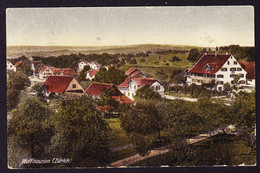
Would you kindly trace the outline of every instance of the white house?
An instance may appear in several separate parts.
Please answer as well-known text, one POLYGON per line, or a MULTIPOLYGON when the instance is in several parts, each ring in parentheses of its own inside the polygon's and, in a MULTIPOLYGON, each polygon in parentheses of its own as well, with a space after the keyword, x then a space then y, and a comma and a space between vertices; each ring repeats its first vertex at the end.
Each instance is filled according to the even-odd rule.
POLYGON ((55 72, 55 68, 47 66, 43 66, 39 72, 39 79, 45 79, 49 76, 54 74, 55 72))
POLYGON ((82 71, 83 70, 85 66, 90 65, 88 61, 84 60, 83 60, 79 63, 78 64, 78 72, 82 71))
POLYGON ((240 63, 240 64, 245 70, 247 72, 246 77, 246 87, 254 89, 255 87, 255 62, 247 62, 243 61, 241 62, 240 63))
POLYGON ((39 74, 39 72, 43 66, 43 64, 41 62, 37 61, 33 61, 31 65, 31 68, 33 72, 33 76, 38 76, 39 74))
POLYGON ((90 68, 93 70, 98 70, 103 66, 100 64, 96 61, 91 61, 89 64, 90 68))
POLYGON ((126 78, 126 80, 122 83, 119 86, 118 84, 118 89, 125 95, 131 99, 134 100, 134 96, 136 95, 136 92, 140 87, 148 85, 149 86, 155 91, 157 91, 163 98, 164 96, 164 87, 156 80, 152 78, 126 78))
POLYGON ((6 68, 7 70, 11 70, 16 72, 16 68, 9 60, 5 61, 7 62, 6 68))
POLYGON ((92 80, 94 77, 95 79, 95 74, 100 70, 89 70, 88 72, 87 70, 86 77, 87 79, 92 80))
POLYGON ((210 83, 214 79, 217 85, 216 88, 218 91, 222 91, 224 88, 224 84, 229 82, 230 86, 234 84, 234 78, 236 75, 240 75, 240 78, 238 83, 238 87, 240 87, 246 85, 246 76, 247 72, 245 71, 234 57, 233 55, 219 55, 217 54, 213 55, 209 55, 205 53, 198 61, 189 72, 189 74, 187 77, 187 84, 189 85, 193 84, 200 85, 204 83, 210 83))

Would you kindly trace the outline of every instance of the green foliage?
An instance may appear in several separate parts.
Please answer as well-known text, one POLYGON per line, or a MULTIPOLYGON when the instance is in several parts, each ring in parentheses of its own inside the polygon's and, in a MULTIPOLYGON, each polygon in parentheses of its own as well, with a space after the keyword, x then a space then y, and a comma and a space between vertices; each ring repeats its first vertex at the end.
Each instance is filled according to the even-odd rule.
POLYGON ((19 102, 19 97, 21 90, 23 90, 30 85, 30 81, 28 77, 28 76, 25 75, 21 73, 16 73, 12 71, 8 71, 7 74, 7 110, 9 111, 15 108, 19 102))
POLYGON ((228 46, 220 47, 219 50, 220 53, 225 53, 227 52, 233 55, 234 55, 235 58, 240 61, 241 60, 243 60, 247 59, 247 61, 255 61, 255 48, 253 47, 241 47, 238 45, 232 45, 228 46))
POLYGON ((242 129, 241 135, 242 137, 252 149, 253 151, 256 147, 255 138, 253 138, 254 131, 256 127, 256 110, 255 93, 248 93, 240 92, 233 103, 230 110, 231 112, 232 118, 236 127, 242 129))
POLYGON ((195 62, 199 59, 201 55, 199 49, 194 48, 196 49, 191 49, 188 56, 187 60, 192 61, 190 62, 195 62))
POLYGON ((125 76, 124 72, 121 71, 113 67, 111 67, 107 70, 104 68, 100 69, 100 71, 96 73, 95 78, 92 80, 96 82, 107 83, 112 83, 116 85, 117 85, 121 83, 125 80, 125 76))
POLYGON ((148 154, 149 148, 150 147, 149 140, 142 135, 137 133, 132 133, 130 136, 130 140, 131 142, 134 146, 136 151, 139 155, 144 156, 148 154))
POLYGON ((160 94, 152 89, 150 86, 142 86, 144 87, 140 87, 136 92, 136 95, 134 96, 135 100, 141 99, 154 100, 160 100, 161 98, 160 94))
POLYGON ((24 149, 30 152, 32 158, 39 157, 45 157, 43 156, 45 146, 49 144, 49 142, 53 134, 54 130, 50 123, 49 119, 52 113, 47 107, 47 106, 40 102, 36 100, 27 100, 16 109, 13 113, 12 119, 11 119, 9 127, 8 132, 10 136, 14 136, 17 140, 19 145, 24 149))
POLYGON ((108 148, 108 135, 109 127, 105 120, 101 116, 101 115, 97 110, 94 104, 93 100, 87 97, 81 97, 76 99, 67 99, 61 101, 58 107, 58 113, 53 117, 53 121, 55 125, 56 132, 55 136, 52 140, 54 155, 54 157, 58 157, 71 158, 73 162, 68 166, 98 166, 102 165, 107 161, 109 149, 108 148))
POLYGON ((32 69, 31 68, 31 61, 27 60, 24 60, 18 68, 17 71, 18 71, 28 76, 32 75, 33 73, 32 69))
POLYGON ((173 62, 177 62, 182 60, 178 57, 176 56, 174 56, 171 61, 173 62))
POLYGON ((133 64, 137 64, 137 63, 136 59, 133 59, 128 63, 133 64))
POLYGON ((87 71, 90 70, 90 66, 88 65, 86 66, 84 66, 83 70, 80 72, 79 77, 78 77, 80 81, 86 81, 87 80, 86 77, 87 71))

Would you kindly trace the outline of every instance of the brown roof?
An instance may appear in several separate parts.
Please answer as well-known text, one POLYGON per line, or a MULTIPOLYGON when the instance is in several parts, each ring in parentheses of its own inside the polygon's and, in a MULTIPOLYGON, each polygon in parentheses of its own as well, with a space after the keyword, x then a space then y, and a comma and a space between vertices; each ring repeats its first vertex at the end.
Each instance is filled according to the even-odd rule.
POLYGON ((138 69, 137 71, 133 72, 130 76, 132 78, 133 78, 137 75, 141 73, 138 69))
POLYGON ((112 87, 113 85, 113 84, 97 83, 94 82, 92 83, 91 84, 85 92, 84 94, 90 94, 96 96, 97 96, 101 95, 104 91, 105 90, 112 87))
POLYGON ((99 70, 91 70, 87 71, 87 74, 88 72, 91 77, 96 74, 99 70))
POLYGON ((204 54, 198 61, 194 66, 189 72, 194 73, 199 73, 214 74, 218 71, 220 70, 220 69, 229 58, 232 55, 208 55, 204 54), (210 71, 207 71, 205 67, 207 64, 212 68, 214 68, 210 71))
POLYGON ((48 92, 61 93, 65 92, 68 87, 70 83, 74 78, 75 77, 65 76, 49 76, 45 82, 44 83, 45 87, 46 86, 48 92))
POLYGON ((47 67, 48 66, 43 66, 40 70, 39 72, 43 72, 47 67))
POLYGON ((68 76, 77 76, 77 73, 71 68, 54 68, 52 69, 56 72, 53 73, 57 74, 55 73, 68 76))
POLYGON ((105 105, 101 106, 97 106, 98 109, 105 112, 105 113, 109 113, 111 111, 115 111, 116 110, 115 107, 114 107, 111 105, 105 105))
POLYGON ((240 62, 240 65, 244 68, 247 73, 246 77, 249 79, 255 79, 255 62, 249 62, 244 61, 240 62))
POLYGON ((126 96, 124 95, 120 95, 122 96, 112 96, 112 99, 114 99, 121 103, 127 104, 131 104, 135 102, 126 96))
POLYGON ((151 85, 155 82, 157 81, 153 78, 133 78, 132 80, 136 83, 141 86, 146 86, 146 85, 150 86, 151 85))
POLYGON ((130 82, 131 78, 130 79, 129 77, 125 79, 124 82, 123 82, 119 85, 117 86, 120 87, 128 87, 128 83, 130 82))
POLYGON ((17 67, 24 61, 19 61, 17 62, 16 62, 14 66, 17 67))
POLYGON ((138 69, 135 69, 137 68, 132 67, 126 71, 125 74, 126 76, 127 74, 127 76, 131 74, 138 69))

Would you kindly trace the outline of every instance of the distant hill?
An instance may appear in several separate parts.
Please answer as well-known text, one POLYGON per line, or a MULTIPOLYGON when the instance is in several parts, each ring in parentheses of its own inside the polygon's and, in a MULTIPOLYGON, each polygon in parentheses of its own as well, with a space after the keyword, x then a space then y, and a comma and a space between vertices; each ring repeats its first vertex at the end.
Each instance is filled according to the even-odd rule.
POLYGON ((189 50, 192 48, 201 48, 203 47, 194 46, 172 45, 168 45, 146 44, 140 44, 138 45, 114 46, 109 46, 93 47, 89 46, 89 47, 67 46, 11 46, 7 47, 7 57, 10 58, 16 58, 20 56, 24 55, 28 57, 33 56, 39 56, 46 57, 51 56, 68 55, 73 53, 78 54, 78 53, 87 54, 93 54, 91 53, 100 54, 105 53, 114 54, 118 53, 122 54, 122 53, 126 54, 131 53, 135 54, 137 53, 151 51, 153 52, 167 50, 171 49, 172 50, 189 50))

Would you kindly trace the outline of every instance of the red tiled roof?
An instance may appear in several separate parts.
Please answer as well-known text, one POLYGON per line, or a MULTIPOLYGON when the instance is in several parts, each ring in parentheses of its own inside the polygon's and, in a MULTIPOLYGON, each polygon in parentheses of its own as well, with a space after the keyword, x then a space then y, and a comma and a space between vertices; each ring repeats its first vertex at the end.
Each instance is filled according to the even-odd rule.
POLYGON ((132 78, 133 78, 137 75, 141 73, 141 72, 137 70, 138 71, 136 71, 129 76, 132 78))
POLYGON ((96 74, 99 70, 91 70, 87 71, 87 74, 88 72, 91 77, 96 74))
POLYGON ((189 72, 194 73, 199 73, 214 74, 218 71, 220 70, 220 69, 229 58, 232 55, 206 55, 204 54, 195 65, 189 72), (211 68, 214 67, 212 71, 206 71, 205 65, 207 64, 212 65, 211 68))
POLYGON ((128 84, 131 79, 131 77, 130 79, 129 77, 125 79, 124 82, 123 82, 119 85, 117 86, 120 87, 128 87, 128 84))
POLYGON ((17 61, 19 62, 16 62, 14 66, 17 67, 23 62, 21 61, 17 61))
POLYGON ((149 85, 149 86, 153 84, 153 83, 157 81, 153 78, 133 78, 132 80, 136 83, 141 86, 149 85))
POLYGON ((40 70, 39 72, 43 72, 47 67, 48 66, 43 66, 40 70))
POLYGON ((92 83, 85 92, 84 94, 89 94, 97 96, 102 94, 103 93, 105 89, 111 88, 113 85, 113 84, 95 83, 92 83))
POLYGON ((90 63, 89 62, 85 60, 81 60, 86 64, 90 63))
POLYGON ((240 65, 244 68, 247 73, 246 77, 250 79, 255 79, 255 62, 249 62, 244 61, 240 62, 240 65))
POLYGON ((132 67, 126 71, 125 74, 126 76, 127 74, 127 76, 131 74, 136 70, 138 70, 136 68, 132 67))
POLYGON ((114 99, 121 103, 127 104, 131 104, 135 102, 126 96, 124 95, 122 95, 120 99, 120 96, 112 96, 112 99, 114 99))
POLYGON ((44 85, 47 87, 47 91, 50 92, 59 93, 63 93, 68 87, 70 83, 73 79, 75 77, 63 76, 49 76, 45 82, 44 81, 44 85))
POLYGON ((42 64, 40 61, 34 61, 32 62, 34 67, 35 67, 42 64))
POLYGON ((71 68, 62 68, 58 69, 55 69, 58 71, 55 73, 59 73, 63 75, 73 76, 77 76, 77 73, 71 68))
POLYGON ((95 59, 94 63, 97 65, 99 65, 99 64, 95 59))
POLYGON ((115 107, 114 107, 111 105, 104 105, 102 106, 97 106, 98 109, 105 112, 105 113, 109 113, 111 111, 115 111, 115 107))

